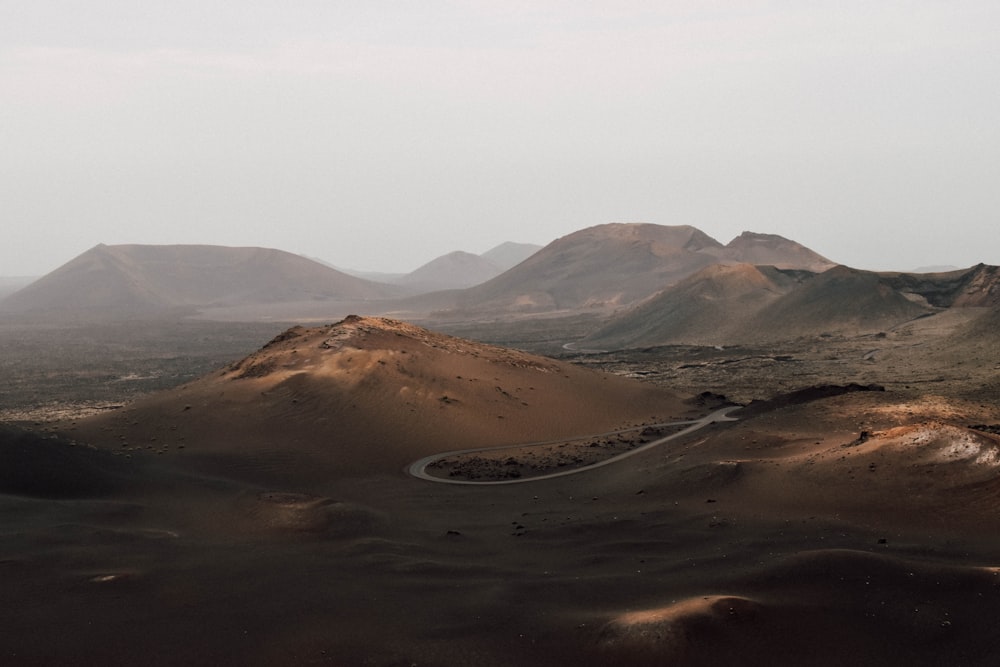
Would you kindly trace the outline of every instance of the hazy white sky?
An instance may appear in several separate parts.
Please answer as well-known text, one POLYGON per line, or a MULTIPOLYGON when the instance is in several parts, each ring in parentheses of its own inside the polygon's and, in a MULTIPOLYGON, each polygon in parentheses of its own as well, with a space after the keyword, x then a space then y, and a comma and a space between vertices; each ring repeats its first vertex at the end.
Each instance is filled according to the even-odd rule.
POLYGON ((715 1, 457 0, 386 1, 288 0, 41 0, 0 2, 0 275, 40 275, 98 243, 202 243, 277 247, 352 268, 407 271, 452 249, 482 252, 506 240, 543 244, 583 227, 617 221, 692 224, 724 243, 744 230, 782 234, 840 262, 861 268, 905 269, 932 264, 1000 263, 1000 1, 715 1))

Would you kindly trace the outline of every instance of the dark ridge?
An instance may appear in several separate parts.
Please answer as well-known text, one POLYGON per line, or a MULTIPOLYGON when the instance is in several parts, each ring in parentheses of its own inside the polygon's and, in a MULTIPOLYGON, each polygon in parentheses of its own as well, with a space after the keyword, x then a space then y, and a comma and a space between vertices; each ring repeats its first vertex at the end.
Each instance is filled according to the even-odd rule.
POLYGON ((947 272, 923 274, 915 273, 883 274, 883 279, 895 289, 921 296, 933 307, 946 308, 954 306, 988 306, 1000 303, 1000 267, 980 263, 970 268, 947 272))
POLYGON ((862 385, 855 383, 851 383, 844 385, 816 385, 778 395, 766 400, 755 400, 737 412, 742 417, 753 417, 786 407, 801 404, 854 392, 869 391, 885 392, 884 386, 876 384, 862 385))
POLYGON ((728 406, 739 405, 729 399, 725 395, 709 391, 704 391, 694 397, 689 399, 685 402, 691 405, 705 408, 716 409, 728 406))
POLYGON ((306 328, 300 325, 296 325, 284 331, 276 336, 263 346, 263 349, 267 349, 272 347, 285 341, 300 337, 306 332, 306 328))

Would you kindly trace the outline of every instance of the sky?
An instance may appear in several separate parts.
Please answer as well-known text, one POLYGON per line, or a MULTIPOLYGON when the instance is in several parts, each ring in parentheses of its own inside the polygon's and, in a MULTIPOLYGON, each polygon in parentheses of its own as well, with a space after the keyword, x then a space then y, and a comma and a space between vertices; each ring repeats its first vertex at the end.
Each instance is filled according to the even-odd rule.
POLYGON ((986 1, 718 1, 456 0, 387 1, 293 0, 99 0, 0 1, 0 275, 43 275, 99 243, 187 243, 274 247, 360 270, 405 272, 453 249, 481 253, 505 241, 545 244, 578 229, 614 221, 695 226, 724 244, 745 230, 784 235, 840 263, 864 269, 905 270, 934 265, 1000 264, 1000 2, 986 1))

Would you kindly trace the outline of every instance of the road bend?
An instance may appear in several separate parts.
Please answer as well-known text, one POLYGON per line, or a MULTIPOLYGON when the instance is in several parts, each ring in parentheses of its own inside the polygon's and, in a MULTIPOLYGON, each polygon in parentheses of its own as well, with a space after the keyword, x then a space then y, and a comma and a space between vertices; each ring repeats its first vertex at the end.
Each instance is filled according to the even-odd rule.
MULTIPOLYGON (((538 443, 507 445, 457 450, 430 455, 412 463, 407 469, 408 474, 416 478, 431 482, 461 485, 502 485, 534 482, 581 473, 613 464, 692 433, 712 424, 738 420, 729 414, 743 406, 727 406, 695 420, 673 422, 651 425, 649 427, 667 427, 686 426, 686 428, 628 451, 586 466, 531 477, 499 480, 464 480, 432 476, 425 471, 430 465, 442 459, 453 456, 534 446, 563 442, 569 439, 538 443)), ((599 437, 635 430, 634 428, 592 435, 579 436, 570 439, 581 439, 599 437)))

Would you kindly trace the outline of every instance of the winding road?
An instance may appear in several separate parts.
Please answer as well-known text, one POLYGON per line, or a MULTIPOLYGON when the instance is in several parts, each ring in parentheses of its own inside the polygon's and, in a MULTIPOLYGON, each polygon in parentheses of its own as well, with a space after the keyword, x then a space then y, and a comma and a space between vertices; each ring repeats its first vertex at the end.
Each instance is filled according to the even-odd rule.
MULTIPOLYGON (((738 420, 729 414, 744 406, 729 406, 715 411, 696 420, 674 422, 652 425, 656 427, 687 426, 686 428, 628 451, 589 465, 532 477, 486 481, 453 479, 432 476, 426 472, 427 467, 439 460, 447 457, 489 451, 493 451, 548 444, 553 442, 514 445, 507 445, 459 450, 434 454, 420 459, 409 466, 406 471, 412 476, 422 480, 440 483, 462 485, 501 485, 533 482, 576 474, 612 464, 691 433, 714 423, 738 420)), ((588 436, 579 436, 579 438, 600 437, 633 429, 627 429, 607 433, 588 436)))

